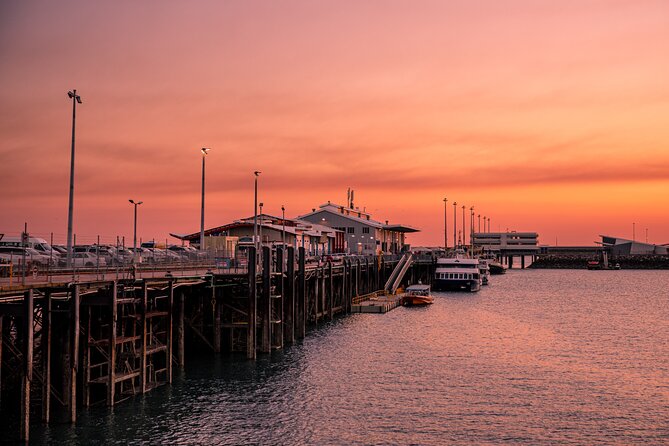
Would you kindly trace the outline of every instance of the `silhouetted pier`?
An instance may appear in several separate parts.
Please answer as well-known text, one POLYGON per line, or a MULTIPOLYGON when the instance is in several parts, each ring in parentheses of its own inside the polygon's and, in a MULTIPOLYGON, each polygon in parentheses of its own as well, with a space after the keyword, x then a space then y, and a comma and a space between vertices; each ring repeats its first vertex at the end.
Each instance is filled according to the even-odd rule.
MULTIPOLYGON (((2 416, 2 431, 27 442, 31 423, 75 422, 79 410, 95 405, 113 406, 126 399, 172 382, 175 367, 183 367, 191 354, 237 352, 253 360, 257 354, 283 348, 306 336, 307 328, 331 320, 338 314, 350 313, 355 297, 381 290, 398 261, 381 257, 347 258, 336 264, 306 265, 304 249, 263 247, 261 268, 256 265, 254 248, 250 248, 248 269, 244 272, 211 273, 190 276, 63 282, 0 288, 0 409, 10 417, 2 416)), ((430 283, 433 271, 433 260, 429 258, 413 261, 404 281, 430 283)))

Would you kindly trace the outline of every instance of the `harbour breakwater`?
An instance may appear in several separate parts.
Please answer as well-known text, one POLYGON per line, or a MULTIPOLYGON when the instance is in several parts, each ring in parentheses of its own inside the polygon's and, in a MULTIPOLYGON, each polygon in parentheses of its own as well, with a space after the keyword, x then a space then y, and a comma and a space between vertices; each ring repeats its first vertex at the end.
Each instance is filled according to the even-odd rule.
MULTIPOLYGON (((595 256, 573 255, 540 255, 536 259, 529 267, 535 269, 586 269, 589 261, 595 261, 600 260, 595 256)), ((609 258, 609 265, 619 265, 621 269, 633 269, 662 270, 669 269, 669 256, 647 256, 639 255, 637 256, 613 256, 609 258)))

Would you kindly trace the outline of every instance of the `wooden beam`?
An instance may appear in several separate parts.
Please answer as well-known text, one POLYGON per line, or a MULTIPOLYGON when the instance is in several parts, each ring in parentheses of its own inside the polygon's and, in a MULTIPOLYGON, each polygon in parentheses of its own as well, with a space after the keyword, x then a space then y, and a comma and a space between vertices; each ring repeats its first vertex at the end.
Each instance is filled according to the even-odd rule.
POLYGON ((296 319, 296 336, 300 339, 305 337, 306 333, 306 287, 305 264, 305 251, 304 247, 300 247, 298 257, 299 257, 298 264, 297 292, 296 319))
POLYGON ((333 319, 334 290, 334 283, 333 268, 332 261, 328 261, 328 283, 327 288, 328 286, 327 296, 328 300, 327 301, 327 310, 329 320, 333 319))
POLYGON ((3 325, 4 319, 3 314, 0 314, 0 409, 2 406, 2 369, 3 337, 3 325))
POLYGON ((182 289, 179 296, 179 310, 178 314, 177 335, 178 364, 181 369, 185 366, 185 300, 186 298, 184 290, 182 289))
POLYGON ((221 303, 217 300, 216 295, 215 279, 212 275, 212 286, 211 290, 213 326, 213 349, 215 353, 220 353, 221 349, 221 303))

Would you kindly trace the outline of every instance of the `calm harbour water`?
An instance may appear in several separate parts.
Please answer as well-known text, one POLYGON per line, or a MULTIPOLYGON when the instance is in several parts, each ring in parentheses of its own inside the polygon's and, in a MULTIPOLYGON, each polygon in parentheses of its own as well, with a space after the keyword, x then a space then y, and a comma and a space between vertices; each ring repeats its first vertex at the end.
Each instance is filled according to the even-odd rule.
POLYGON ((503 276, 492 276, 491 285, 474 294, 437 293, 435 305, 425 308, 399 308, 385 315, 350 315, 309 332, 305 340, 281 352, 260 357, 256 362, 227 358, 191 359, 184 373, 178 376, 174 384, 118 405, 113 411, 101 407, 83 413, 75 426, 34 427, 31 439, 37 443, 125 444, 142 442, 156 444, 291 444, 326 445, 415 444, 669 444, 669 271, 604 271, 514 270, 503 276))

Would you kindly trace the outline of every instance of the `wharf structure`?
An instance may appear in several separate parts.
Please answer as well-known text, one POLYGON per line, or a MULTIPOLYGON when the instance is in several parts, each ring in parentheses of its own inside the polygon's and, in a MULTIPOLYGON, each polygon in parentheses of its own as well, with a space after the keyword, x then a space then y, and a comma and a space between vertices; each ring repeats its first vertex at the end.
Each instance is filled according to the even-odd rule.
POLYGON ((346 257, 340 262, 307 266, 305 248, 263 247, 260 265, 256 261, 255 247, 250 246, 247 271, 211 272, 203 275, 174 277, 170 274, 155 278, 50 283, 0 287, 0 426, 6 440, 19 439, 28 442, 31 423, 75 422, 79 413, 92 405, 115 406, 124 400, 172 382, 176 368, 183 367, 191 355, 230 352, 255 360, 257 353, 268 353, 304 338, 308 328, 333 319, 336 314, 350 313, 354 302, 360 301, 361 297, 383 289, 386 282, 430 283, 434 272, 432 258, 414 258, 410 264, 395 257, 346 257))

